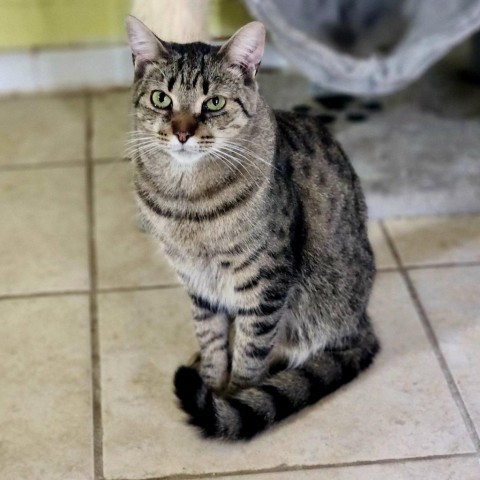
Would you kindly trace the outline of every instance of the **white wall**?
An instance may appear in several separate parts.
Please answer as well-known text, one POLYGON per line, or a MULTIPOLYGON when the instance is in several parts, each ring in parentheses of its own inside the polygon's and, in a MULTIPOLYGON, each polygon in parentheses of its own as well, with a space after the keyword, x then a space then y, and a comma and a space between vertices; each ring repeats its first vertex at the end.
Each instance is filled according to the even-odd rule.
MULTIPOLYGON (((65 48, 31 51, 21 51, 9 53, 0 53, 0 95, 18 93, 91 89, 106 89, 116 87, 128 87, 132 80, 132 70, 130 49, 125 45, 114 45, 110 46, 95 46, 75 48, 65 48)), ((267 45, 262 67, 281 67, 286 66, 286 62, 271 45, 267 45)))

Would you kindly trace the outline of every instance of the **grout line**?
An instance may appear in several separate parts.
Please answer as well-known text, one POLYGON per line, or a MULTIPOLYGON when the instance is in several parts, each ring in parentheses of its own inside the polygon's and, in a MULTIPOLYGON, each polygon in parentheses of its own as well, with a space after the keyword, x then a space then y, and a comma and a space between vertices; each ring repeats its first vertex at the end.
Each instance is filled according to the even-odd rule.
POLYGON ((101 378, 99 333, 97 299, 97 277, 95 231, 94 204, 94 168, 92 160, 92 143, 93 133, 92 100, 91 96, 88 92, 85 96, 86 108, 86 143, 85 148, 86 184, 88 235, 89 270, 90 284, 89 300, 90 314, 91 358, 92 380, 92 402, 94 478, 98 480, 103 479, 103 438, 101 396, 101 378))
MULTIPOLYGON (((0 172, 38 170, 72 167, 85 167, 85 160, 76 160, 54 161, 44 162, 36 164, 20 163, 12 165, 6 165, 0 166, 0 172)), ((126 157, 104 157, 96 159, 90 159, 95 165, 99 165, 117 163, 127 163, 131 160, 126 157)))
MULTIPOLYGON (((357 461, 339 463, 323 464, 283 466, 253 470, 245 470, 225 472, 211 472, 196 474, 174 474, 158 477, 147 477, 139 480, 189 480, 250 475, 258 475, 268 473, 280 473, 332 469, 336 469, 377 465, 401 464, 426 461, 430 461, 459 458, 475 458, 478 454, 473 453, 464 453, 435 455, 419 457, 411 457, 357 461)), ((132 480, 127 478, 117 478, 111 480, 132 480)))
POLYGON ((46 297, 51 297, 73 295, 77 295, 88 294, 90 290, 84 289, 77 290, 55 291, 50 292, 46 291, 42 292, 28 293, 24 293, 4 294, 0 295, 0 301, 9 300, 26 299, 30 299, 46 297))
POLYGON ((101 85, 86 87, 88 86, 71 89, 59 88, 52 90, 37 90, 17 91, 7 92, 0 90, 0 102, 7 101, 14 101, 20 99, 30 98, 34 95, 37 98, 47 98, 56 97, 65 98, 80 97, 84 95, 101 96, 113 93, 129 93, 131 90, 131 84, 129 85, 107 85, 101 86, 101 85))
POLYGON ((402 276, 425 331, 441 369, 443 373, 452 396, 463 419, 469 435, 477 453, 480 453, 480 437, 477 431, 452 373, 444 356, 435 332, 417 291, 407 269, 403 267, 402 261, 397 248, 388 230, 382 221, 380 226, 385 236, 393 255, 399 266, 399 271, 402 276))
MULTIPOLYGON (((54 291, 50 292, 46 291, 41 292, 27 293, 0 294, 0 301, 11 300, 33 299, 35 298, 52 297, 74 295, 84 295, 92 293, 90 289, 80 289, 76 290, 54 291)), ((163 284, 140 286, 103 287, 96 287, 96 293, 115 293, 140 291, 149 290, 173 289, 182 287, 181 283, 173 284, 163 284)))
MULTIPOLYGON (((82 295, 91 293, 89 289, 79 289, 75 290, 67 290, 43 291, 27 293, 0 294, 0 301, 7 300, 24 299, 73 295, 82 295)), ((181 283, 171 283, 169 284, 135 285, 103 287, 96 286, 96 293, 115 293, 141 291, 169 289, 173 289, 182 287, 181 283)), ((406 271, 415 270, 426 270, 434 268, 456 268, 480 266, 480 264, 473 263, 471 264, 443 264, 436 266, 403 267, 406 271)), ((378 267, 376 273, 385 273, 400 272, 399 267, 378 267)))
POLYGON ((141 291, 156 290, 173 289, 177 289, 183 286, 179 283, 175 284, 161 284, 155 285, 135 286, 113 287, 102 287, 97 289, 97 293, 113 293, 130 292, 141 291))
POLYGON ((377 267, 376 270, 377 273, 397 272, 399 267, 394 266, 395 267, 377 267))
MULTIPOLYGON (((90 289, 78 289, 76 290, 65 290, 45 291, 26 293, 0 294, 0 301, 5 300, 25 299, 47 297, 89 294, 90 289)), ((106 287, 102 287, 96 286, 96 293, 115 293, 141 291, 169 289, 173 289, 182 287, 181 283, 170 283, 168 284, 138 285, 134 285, 106 287)), ((416 270, 425 270, 439 268, 452 268, 473 267, 480 266, 480 263, 456 264, 444 264, 425 266, 403 267, 405 271, 416 270)), ((400 272, 400 267, 378 267, 376 273, 385 273, 400 272)))
POLYGON ((476 267, 480 266, 480 261, 466 261, 462 262, 450 262, 434 264, 412 265, 408 265, 403 267, 404 269, 409 271, 412 270, 425 270, 432 269, 451 268, 472 267, 476 267))
POLYGON ((130 162, 130 158, 128 157, 99 157, 101 158, 97 158, 93 159, 94 164, 99 165, 115 163, 126 163, 130 162))
POLYGON ((78 160, 74 160, 66 161, 53 161, 38 163, 37 164, 21 163, 10 165, 4 165, 0 166, 0 171, 3 172, 16 171, 35 170, 52 169, 56 168, 75 167, 84 167, 86 161, 82 160, 78 160))
MULTIPOLYGON (((401 269, 402 268, 407 271, 427 270, 438 269, 468 268, 473 267, 480 267, 480 262, 472 261, 467 262, 449 263, 430 264, 420 265, 402 265, 401 269)), ((379 273, 386 272, 396 272, 400 271, 400 267, 396 266, 390 266, 388 267, 377 267, 376 271, 379 273)))

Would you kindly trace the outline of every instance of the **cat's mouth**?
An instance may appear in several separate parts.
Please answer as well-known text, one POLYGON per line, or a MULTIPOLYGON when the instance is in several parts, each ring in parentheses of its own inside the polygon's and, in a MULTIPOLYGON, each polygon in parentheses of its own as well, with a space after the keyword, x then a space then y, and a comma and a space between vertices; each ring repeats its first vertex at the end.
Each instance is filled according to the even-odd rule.
POLYGON ((183 145, 176 147, 172 147, 168 150, 172 153, 178 154, 187 157, 191 155, 199 155, 201 152, 197 149, 199 148, 192 147, 194 148, 184 145, 183 145))
POLYGON ((190 165, 197 162, 204 154, 197 149, 188 148, 187 146, 183 145, 176 148, 170 148, 169 152, 173 158, 183 165, 190 165))

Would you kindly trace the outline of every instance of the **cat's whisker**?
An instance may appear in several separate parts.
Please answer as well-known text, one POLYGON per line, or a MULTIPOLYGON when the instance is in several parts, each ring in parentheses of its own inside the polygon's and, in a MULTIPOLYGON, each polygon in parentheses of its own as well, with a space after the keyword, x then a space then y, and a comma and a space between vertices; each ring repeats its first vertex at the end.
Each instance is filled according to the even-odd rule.
POLYGON ((146 155, 150 155, 152 153, 161 153, 162 151, 157 144, 147 144, 139 147, 138 148, 142 153, 146 155))
POLYGON ((161 143, 163 140, 161 138, 152 136, 139 136, 126 140, 125 144, 131 144, 136 142, 140 142, 147 141, 161 143))
POLYGON ((223 148, 220 147, 219 150, 228 155, 237 162, 243 164, 241 163, 245 163, 250 166, 254 168, 266 179, 268 178, 267 174, 257 165, 250 158, 246 157, 240 153, 236 152, 223 148), (241 158, 237 158, 239 155, 241 158))
MULTIPOLYGON (((219 150, 222 154, 222 155, 226 156, 231 159, 234 163, 242 166, 245 172, 249 172, 248 168, 244 168, 247 166, 252 166, 247 163, 249 162, 244 162, 240 160, 234 156, 231 155, 227 152, 223 150, 219 150)), ((250 179, 256 184, 254 185, 260 186, 259 182, 255 177, 250 174, 249 173, 250 179)))
POLYGON ((135 141, 139 139, 144 139, 148 138, 149 139, 153 139, 157 138, 157 136, 144 134, 135 134, 137 135, 133 135, 126 139, 126 141, 135 141))
POLYGON ((236 169, 235 170, 234 165, 231 164, 231 162, 225 159, 220 156, 215 152, 211 152, 211 153, 213 157, 218 159, 223 162, 232 173, 235 173, 236 169))
POLYGON ((146 141, 142 142, 138 142, 132 145, 126 146, 125 151, 130 152, 138 150, 143 150, 147 147, 159 147, 157 143, 149 141, 146 141))
POLYGON ((256 168, 259 172, 264 173, 266 173, 258 166, 260 165, 255 164, 254 159, 250 157, 249 157, 243 152, 239 150, 234 149, 229 146, 224 145, 220 147, 223 151, 229 152, 235 156, 239 156, 239 157, 244 160, 250 165, 256 168))
POLYGON ((257 153, 254 151, 242 145, 236 144, 238 143, 228 142, 222 142, 222 146, 223 145, 230 147, 234 149, 242 152, 249 155, 258 160, 264 162, 269 165, 271 166, 272 164, 261 157, 259 157, 257 153))
POLYGON ((260 157, 253 151, 243 146, 239 145, 235 143, 227 142, 223 142, 225 145, 240 152, 240 151, 246 154, 248 154, 252 156, 252 160, 257 160, 275 169, 278 169, 273 164, 260 157))
POLYGON ((126 139, 127 141, 132 140, 134 140, 138 138, 148 138, 157 139, 162 137, 159 134, 151 132, 141 131, 134 131, 126 134, 126 139))
POLYGON ((234 167, 235 171, 236 171, 243 175, 243 173, 237 165, 229 158, 224 155, 220 150, 214 149, 210 149, 211 153, 215 154, 216 158, 218 158, 225 162, 234 167))
POLYGON ((156 143, 149 140, 144 140, 146 141, 134 143, 129 145, 125 145, 124 149, 128 151, 138 149, 142 149, 147 146, 150 146, 157 145, 156 143))
POLYGON ((218 139, 229 141, 242 142, 246 142, 251 143, 255 145, 258 145, 258 142, 250 139, 248 139, 241 137, 227 137, 217 136, 216 134, 215 138, 218 139))
MULTIPOLYGON (((256 141, 248 139, 241 137, 218 137, 217 135, 216 139, 221 141, 226 144, 233 145, 244 148, 245 149, 249 149, 250 146, 254 148, 258 148, 258 141, 256 141), (246 145, 242 144, 245 142, 251 145, 246 145)), ((255 154, 257 154, 256 151, 255 154)))
MULTIPOLYGON (((226 152, 222 150, 219 149, 215 149, 216 152, 224 157, 229 158, 235 165, 235 163, 240 165, 243 166, 241 162, 236 158, 230 155, 226 152)), ((239 172, 246 181, 248 181, 248 180, 245 174, 237 167, 238 172, 239 172)), ((259 187, 260 186, 254 178, 254 177, 250 176, 250 180, 253 181, 254 184, 259 187)), ((247 168, 246 170, 245 168, 245 172, 248 172, 247 168)))
POLYGON ((243 153, 247 153, 248 154, 253 155, 256 157, 258 154, 249 149, 242 145, 237 144, 237 143, 225 141, 223 141, 219 143, 220 148, 221 147, 231 147, 243 153))
POLYGON ((149 135, 157 135, 153 132, 150 132, 146 130, 135 129, 127 132, 128 137, 129 136, 138 134, 149 135))
POLYGON ((136 136, 129 139, 126 139, 124 143, 128 144, 143 140, 149 140, 154 141, 152 140, 158 141, 162 141, 162 139, 158 137, 154 136, 149 136, 143 135, 145 136, 136 136))
POLYGON ((251 176, 247 177, 246 173, 249 171, 244 168, 243 168, 243 172, 240 167, 245 167, 242 164, 232 157, 226 156, 225 152, 220 151, 216 150, 217 155, 218 155, 226 162, 234 166, 236 171, 242 176, 246 182, 252 182, 258 187, 260 186, 257 181, 256 179, 255 179, 251 176))

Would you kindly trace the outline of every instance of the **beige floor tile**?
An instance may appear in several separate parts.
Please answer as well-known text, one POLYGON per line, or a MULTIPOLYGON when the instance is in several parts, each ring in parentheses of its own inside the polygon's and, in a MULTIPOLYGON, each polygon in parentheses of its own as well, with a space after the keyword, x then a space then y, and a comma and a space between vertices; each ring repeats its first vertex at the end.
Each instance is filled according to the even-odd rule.
POLYGON ((131 166, 127 163, 114 163, 95 166, 95 188, 97 255, 97 264, 99 288, 177 284, 178 280, 152 238, 138 229, 136 222, 136 205, 131 184, 131 166))
POLYGON ((4 480, 92 480, 92 423, 88 299, 83 296, 62 296, 45 298, 6 300, 0 302, 0 373, 1 383, 0 406, 0 478, 4 480))
POLYGON ((474 458, 453 458, 449 459, 404 462, 392 464, 359 466, 313 470, 293 471, 281 473, 274 473, 221 477, 215 477, 219 480, 344 480, 478 480, 480 476, 480 466, 478 460, 474 458))
POLYGON ((375 221, 370 221, 368 225, 368 229, 370 241, 375 255, 376 263, 378 269, 385 268, 393 268, 397 266, 396 262, 391 252, 379 223, 375 221))
POLYGON ((414 283, 424 307, 437 335, 443 352, 478 432, 480 434, 480 295, 480 267, 456 267, 447 269, 421 270, 411 272, 414 283))
POLYGON ((95 159, 102 158, 116 158, 125 156, 127 134, 131 129, 129 111, 130 111, 131 99, 130 91, 123 91, 97 94, 93 98, 93 133, 93 156, 95 159))
POLYGON ((105 471, 107 478, 138 478, 182 473, 227 472, 246 469, 246 458, 250 469, 270 468, 282 465, 308 465, 465 452, 471 452, 473 447, 400 277, 397 273, 382 273, 378 278, 371 309, 383 346, 383 351, 375 365, 359 379, 317 405, 249 443, 231 444, 202 440, 190 426, 184 424, 184 415, 178 410, 172 391, 172 378, 176 367, 189 358, 195 347, 186 294, 181 289, 103 294, 98 301, 101 332, 105 471))
POLYGON ((41 96, 6 99, 0 101, 0 166, 19 164, 36 164, 44 162, 50 162, 83 160, 85 156, 85 99, 80 96, 41 96))
POLYGON ((390 220, 386 222, 387 228, 391 234, 404 265, 423 265, 464 262, 480 261, 480 216, 461 216, 459 217, 434 217, 390 220))
POLYGON ((30 171, 4 171, 0 178, 0 217, 2 222, 0 230, 0 263, 2 271, 0 278, 0 294, 9 294, 86 289, 88 285, 85 184, 83 167, 67 167, 34 170, 30 171))

